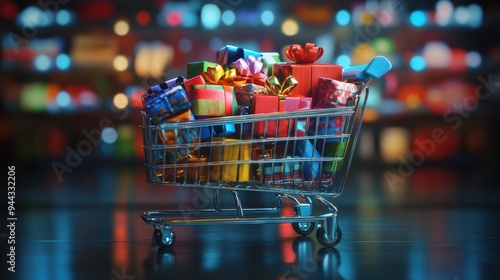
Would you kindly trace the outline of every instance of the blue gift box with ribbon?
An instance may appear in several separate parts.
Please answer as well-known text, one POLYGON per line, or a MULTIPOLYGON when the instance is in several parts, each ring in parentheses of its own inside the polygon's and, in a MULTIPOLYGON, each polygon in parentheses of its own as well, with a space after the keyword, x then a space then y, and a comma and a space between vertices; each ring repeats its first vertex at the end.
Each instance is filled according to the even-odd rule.
POLYGON ((229 67, 229 65, 233 62, 234 62, 240 58, 246 59, 250 56, 258 57, 262 56, 260 52, 246 49, 230 45, 226 45, 217 51, 216 58, 217 56, 217 63, 221 65, 229 67))
POLYGON ((170 117, 180 113, 186 110, 191 108, 191 104, 188 99, 186 92, 181 85, 178 85, 166 90, 162 89, 156 94, 147 100, 145 106, 146 111, 150 114, 153 122, 157 124, 162 122, 166 120, 170 117))
POLYGON ((163 93, 164 91, 174 87, 175 86, 179 85, 183 85, 183 84, 186 80, 183 76, 179 76, 179 77, 171 79, 159 84, 149 88, 147 92, 146 93, 142 95, 141 99, 144 106, 145 108, 147 103, 147 102, 154 98, 159 94, 163 93))

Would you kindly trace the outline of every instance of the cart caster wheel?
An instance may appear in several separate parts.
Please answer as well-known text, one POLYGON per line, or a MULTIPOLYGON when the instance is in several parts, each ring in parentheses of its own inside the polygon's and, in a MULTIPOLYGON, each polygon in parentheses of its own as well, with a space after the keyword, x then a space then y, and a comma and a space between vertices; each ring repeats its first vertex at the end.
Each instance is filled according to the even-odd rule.
POLYGON ((322 246, 330 248, 334 247, 340 242, 342 237, 342 233, 340 227, 337 226, 336 235, 336 239, 332 241, 329 241, 326 236, 326 232, 324 228, 323 227, 319 227, 317 230, 316 235, 317 239, 322 246))
POLYGON ((175 242, 175 234, 171 230, 170 235, 166 233, 162 234, 159 232, 157 236, 157 240, 158 244, 162 247, 172 247, 175 242))
POLYGON ((299 223, 292 223, 292 226, 296 233, 300 234, 301 235, 308 235, 314 231, 316 223, 314 222, 303 222, 299 223))

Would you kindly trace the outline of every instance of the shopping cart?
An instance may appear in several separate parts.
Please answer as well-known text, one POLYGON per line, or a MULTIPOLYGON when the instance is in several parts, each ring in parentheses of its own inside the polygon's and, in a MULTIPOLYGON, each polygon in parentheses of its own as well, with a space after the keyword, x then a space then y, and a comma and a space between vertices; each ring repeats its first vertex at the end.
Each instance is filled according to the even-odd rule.
POLYGON ((357 85, 357 90, 344 107, 315 109, 281 113, 255 114, 223 117, 190 121, 167 122, 159 125, 152 124, 150 116, 143 112, 143 138, 148 182, 154 185, 174 187, 188 187, 210 189, 213 194, 213 207, 193 210, 192 215, 186 215, 186 209, 145 211, 141 217, 146 223, 155 226, 154 234, 160 246, 171 247, 175 241, 173 225, 184 226, 212 224, 250 224, 291 223, 294 230, 300 235, 309 235, 317 227, 316 236, 319 243, 326 247, 333 247, 340 242, 342 235, 338 222, 338 210, 331 201, 342 193, 359 132, 368 93, 368 84, 372 78, 379 78, 391 69, 391 63, 385 58, 379 55, 366 65, 348 67, 343 70, 343 79, 357 85), (272 207, 243 208, 238 191, 253 191, 273 193, 276 198, 276 205, 272 207), (221 207, 220 190, 228 190, 234 199, 235 207, 230 209, 221 207), (312 215, 313 197, 329 210, 324 214, 312 215), (294 216, 282 215, 283 200, 287 200, 294 204, 294 216), (223 130, 227 126, 234 126, 236 132, 227 137, 214 132, 219 129, 223 130), (333 122, 341 122, 340 130, 334 133, 321 125, 333 122), (276 132, 281 128, 287 131, 286 136, 282 137, 276 132), (199 137, 205 131, 205 138, 199 137))

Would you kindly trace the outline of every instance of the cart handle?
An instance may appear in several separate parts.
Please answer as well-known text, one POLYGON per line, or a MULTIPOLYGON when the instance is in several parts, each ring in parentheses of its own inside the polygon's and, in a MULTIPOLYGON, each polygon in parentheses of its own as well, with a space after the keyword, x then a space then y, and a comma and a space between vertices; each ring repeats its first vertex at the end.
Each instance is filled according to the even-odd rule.
POLYGON ((388 59, 383 56, 377 56, 371 60, 368 64, 347 67, 343 69, 343 79, 354 80, 358 82, 367 82, 370 78, 374 78, 378 79, 387 73, 392 67, 392 65, 388 59))

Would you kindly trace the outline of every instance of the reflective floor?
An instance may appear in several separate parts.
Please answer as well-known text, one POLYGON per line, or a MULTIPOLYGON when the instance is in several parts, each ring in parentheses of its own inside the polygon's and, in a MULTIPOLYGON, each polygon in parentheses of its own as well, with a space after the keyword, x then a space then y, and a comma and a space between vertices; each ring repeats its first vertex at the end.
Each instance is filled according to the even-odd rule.
MULTIPOLYGON (((494 174, 479 173, 440 167, 428 167, 419 169, 396 185, 388 183, 385 174, 392 171, 354 168, 343 194, 333 201, 339 209, 339 223, 343 233, 342 242, 334 249, 323 249, 313 234, 300 238, 288 224, 252 225, 217 225, 174 227, 176 242, 172 249, 160 249, 153 239, 153 228, 142 221, 140 214, 144 211, 154 209, 197 209, 201 206, 212 206, 203 191, 191 189, 171 189, 150 186, 144 182, 145 172, 139 167, 114 168, 104 165, 97 167, 83 167, 65 175, 61 183, 47 169, 21 174, 18 184, 18 219, 15 279, 283 279, 498 279, 497 267, 500 263, 500 225, 497 212, 499 192, 492 181, 494 174)), ((254 206, 274 206, 275 196, 265 193, 242 193, 243 204, 254 206)), ((286 203, 282 213, 293 215, 292 203, 286 203)), ((221 195, 222 203, 229 205, 232 200, 230 195, 221 195)), ((314 204, 316 211, 322 210, 314 204)))

